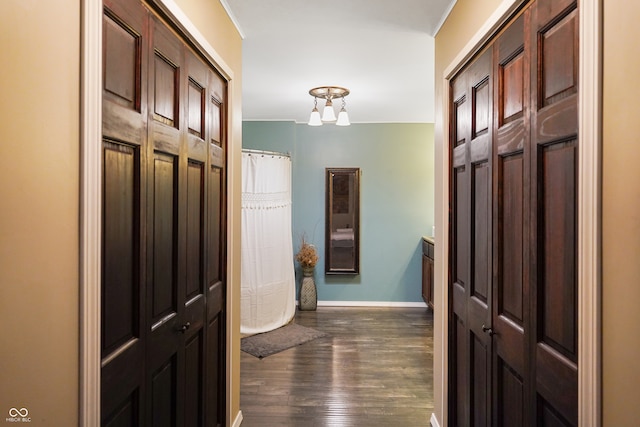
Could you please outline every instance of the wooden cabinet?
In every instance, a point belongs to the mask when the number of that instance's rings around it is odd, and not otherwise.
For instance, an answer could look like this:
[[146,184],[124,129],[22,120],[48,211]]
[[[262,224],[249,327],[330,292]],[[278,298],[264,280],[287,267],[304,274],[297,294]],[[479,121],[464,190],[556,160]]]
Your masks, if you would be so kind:
[[434,279],[434,246],[433,242],[423,238],[422,272],[422,295],[423,299],[428,306],[433,309]]

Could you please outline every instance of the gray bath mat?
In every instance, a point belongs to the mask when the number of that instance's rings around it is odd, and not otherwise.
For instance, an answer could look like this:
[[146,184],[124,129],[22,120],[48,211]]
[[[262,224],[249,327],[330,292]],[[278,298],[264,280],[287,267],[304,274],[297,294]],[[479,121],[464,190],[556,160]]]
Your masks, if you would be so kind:
[[263,358],[268,356],[310,341],[328,335],[325,333],[317,330],[292,323],[272,331],[247,337],[241,339],[241,350],[254,356],[259,358]]

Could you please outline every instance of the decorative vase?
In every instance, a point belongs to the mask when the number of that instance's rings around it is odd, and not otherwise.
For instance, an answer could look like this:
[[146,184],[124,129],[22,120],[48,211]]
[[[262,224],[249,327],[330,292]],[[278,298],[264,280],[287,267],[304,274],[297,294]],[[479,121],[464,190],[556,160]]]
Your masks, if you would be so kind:
[[302,267],[303,276],[300,290],[300,294],[299,309],[302,310],[309,311],[316,310],[317,306],[317,293],[316,286],[314,278],[314,267]]

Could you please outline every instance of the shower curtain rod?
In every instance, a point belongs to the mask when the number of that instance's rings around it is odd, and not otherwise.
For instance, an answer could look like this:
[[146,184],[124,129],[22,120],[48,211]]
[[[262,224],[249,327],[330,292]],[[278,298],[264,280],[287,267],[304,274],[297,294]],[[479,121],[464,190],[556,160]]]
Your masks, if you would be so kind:
[[244,153],[253,154],[270,155],[275,156],[291,157],[289,152],[285,153],[276,152],[272,151],[259,150],[249,149],[242,149],[243,154]]

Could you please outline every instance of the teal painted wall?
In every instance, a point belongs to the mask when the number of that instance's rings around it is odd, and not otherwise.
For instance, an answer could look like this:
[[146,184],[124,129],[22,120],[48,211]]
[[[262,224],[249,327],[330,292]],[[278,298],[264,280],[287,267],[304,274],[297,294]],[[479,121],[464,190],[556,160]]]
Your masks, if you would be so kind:
[[[292,204],[294,252],[298,249],[303,234],[317,247],[321,258],[316,268],[315,276],[319,301],[421,302],[421,236],[430,235],[434,219],[434,124],[353,124],[347,128],[330,125],[316,127],[290,122],[243,122],[243,147],[247,148],[290,153],[292,160]],[[325,174],[326,167],[357,167],[361,168],[360,241],[360,274],[356,276],[324,276]]]

